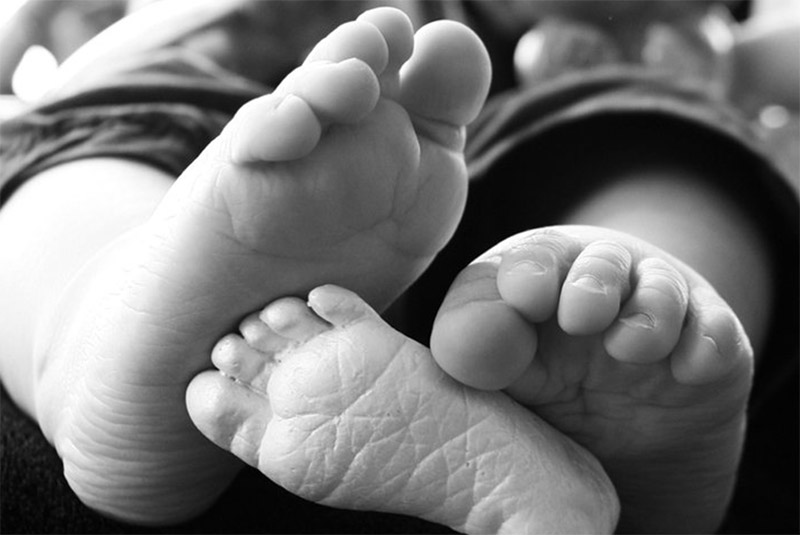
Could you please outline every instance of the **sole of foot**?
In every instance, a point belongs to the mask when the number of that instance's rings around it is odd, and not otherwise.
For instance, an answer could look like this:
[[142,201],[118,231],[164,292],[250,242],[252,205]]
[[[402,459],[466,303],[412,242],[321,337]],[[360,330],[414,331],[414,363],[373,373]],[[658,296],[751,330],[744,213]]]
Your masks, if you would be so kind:
[[476,116],[488,91],[490,71],[487,53],[474,33],[456,23],[440,22],[414,33],[408,18],[399,10],[384,8],[371,11],[337,29],[313,49],[305,62],[269,94],[245,104],[228,125],[176,181],[146,224],[118,240],[91,262],[66,290],[36,347],[39,373],[36,386],[37,420],[63,460],[68,483],[85,503],[105,514],[138,524],[170,524],[196,515],[213,503],[241,465],[204,439],[192,425],[185,408],[185,390],[191,378],[211,365],[209,358],[213,345],[252,311],[284,295],[303,295],[319,284],[331,282],[351,286],[378,308],[386,306],[421,273],[452,233],[460,217],[466,193],[466,175],[462,152],[465,125]]
[[630,236],[593,227],[570,226],[541,229],[516,235],[492,248],[461,272],[446,297],[435,321],[430,348],[439,365],[455,379],[480,389],[503,391],[592,452],[608,471],[622,502],[620,529],[631,531],[697,532],[717,528],[727,506],[733,486],[744,435],[745,410],[753,371],[753,353],[743,328],[730,308],[704,279],[672,256]]
[[194,422],[206,436],[294,494],[333,507],[412,515],[470,533],[612,533],[618,514],[617,496],[599,464],[581,449],[500,392],[480,392],[453,381],[434,362],[428,350],[390,327],[357,295],[336,286],[324,286],[311,291],[307,302],[292,297],[277,301],[242,322],[240,333],[223,338],[214,349],[213,360],[218,369],[200,374],[190,385],[186,401]]

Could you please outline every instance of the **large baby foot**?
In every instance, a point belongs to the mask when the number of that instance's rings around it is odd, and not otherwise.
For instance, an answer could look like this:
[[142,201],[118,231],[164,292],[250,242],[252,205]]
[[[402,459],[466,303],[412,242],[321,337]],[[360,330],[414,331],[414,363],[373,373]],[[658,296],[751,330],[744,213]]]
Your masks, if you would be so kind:
[[104,513],[137,523],[177,522],[204,510],[226,486],[240,464],[204,439],[192,425],[185,408],[185,389],[192,377],[209,366],[212,345],[253,310],[281,296],[304,294],[321,282],[336,282],[357,289],[373,306],[384,307],[419,275],[448,239],[461,214],[467,186],[462,150],[464,125],[476,115],[488,90],[489,60],[477,36],[460,24],[441,22],[422,29],[415,37],[407,16],[396,10],[379,8],[339,28],[317,46],[305,62],[272,93],[245,105],[220,135],[178,179],[147,224],[114,244],[78,277],[64,295],[38,349],[37,419],[63,459],[67,479],[82,501]]
[[336,507],[413,515],[469,533],[611,533],[618,513],[616,496],[600,465],[580,448],[501,393],[481,392],[458,384],[439,369],[428,350],[390,327],[354,293],[332,285],[313,289],[306,303],[294,297],[280,300],[242,322],[241,334],[225,336],[214,349],[213,360],[218,369],[201,374],[190,384],[186,400],[192,419],[205,435],[292,492],[313,501]]
[[600,460],[617,488],[622,506],[620,529],[635,532],[704,532],[717,528],[730,497],[743,439],[745,409],[752,372],[752,351],[737,317],[706,281],[686,266],[657,248],[626,235],[589,227],[560,227],[527,232],[510,238],[481,256],[458,276],[440,310],[433,330],[431,349],[438,363],[457,380],[484,389],[506,389],[507,393],[592,452]]

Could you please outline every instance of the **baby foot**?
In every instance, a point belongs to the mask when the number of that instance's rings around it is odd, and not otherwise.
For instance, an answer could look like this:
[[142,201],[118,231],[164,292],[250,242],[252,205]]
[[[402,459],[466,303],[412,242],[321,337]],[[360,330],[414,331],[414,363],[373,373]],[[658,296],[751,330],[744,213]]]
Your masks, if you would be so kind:
[[505,389],[508,394],[593,453],[609,473],[622,503],[620,529],[632,532],[703,532],[717,528],[730,497],[743,438],[745,408],[752,372],[752,354],[747,337],[732,311],[703,278],[665,252],[626,235],[591,227],[559,227],[521,233],[497,245],[464,270],[455,281],[437,316],[431,343],[432,354],[445,371],[463,383],[485,389]]
[[428,350],[390,327],[354,293],[334,286],[322,286],[309,293],[308,304],[294,297],[274,302],[242,323],[240,335],[228,335],[216,345],[212,358],[219,370],[206,371],[193,380],[187,392],[187,405],[193,421],[205,435],[292,492],[310,500],[336,507],[411,515],[470,533],[612,533],[619,508],[614,491],[597,461],[500,392],[482,392],[459,385],[437,367]]
[[191,378],[211,365],[209,356],[214,343],[249,313],[280,296],[303,294],[322,282],[337,282],[359,290],[375,307],[384,307],[415,279],[449,238],[463,210],[466,186],[462,149],[465,124],[475,117],[487,93],[490,74],[487,54],[477,37],[462,25],[442,22],[422,29],[415,37],[409,19],[398,10],[378,8],[339,28],[315,47],[305,63],[283,81],[275,92],[246,104],[172,187],[149,222],[114,245],[79,277],[64,296],[38,350],[37,419],[63,459],[67,479],[82,501],[106,514],[137,523],[161,524],[180,521],[205,509],[227,485],[240,464],[205,440],[191,423],[185,408],[185,390]]

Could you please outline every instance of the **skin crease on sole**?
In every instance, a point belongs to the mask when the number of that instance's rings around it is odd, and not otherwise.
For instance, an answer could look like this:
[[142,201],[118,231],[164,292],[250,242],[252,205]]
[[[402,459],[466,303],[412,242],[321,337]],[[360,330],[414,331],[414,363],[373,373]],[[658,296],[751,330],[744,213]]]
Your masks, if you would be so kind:
[[354,293],[331,285],[312,290],[307,303],[293,297],[277,301],[242,323],[241,334],[228,335],[216,347],[212,358],[219,369],[202,373],[191,384],[186,397],[193,421],[209,439],[255,467],[289,491],[316,502],[340,508],[381,511],[416,516],[468,533],[612,533],[620,510],[612,484],[593,457],[500,392],[480,392],[457,383],[439,369],[428,350],[390,327]]

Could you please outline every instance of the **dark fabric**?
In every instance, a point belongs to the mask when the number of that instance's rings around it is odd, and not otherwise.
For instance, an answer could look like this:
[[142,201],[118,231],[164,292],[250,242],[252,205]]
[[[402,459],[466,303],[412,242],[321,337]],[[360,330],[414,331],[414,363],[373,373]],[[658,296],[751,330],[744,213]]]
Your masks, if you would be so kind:
[[[760,364],[751,404],[749,433],[739,484],[726,531],[741,533],[797,533],[798,512],[798,349],[798,204],[795,192],[764,155],[746,126],[729,110],[707,101],[690,87],[677,86],[671,81],[632,71],[615,70],[555,82],[537,89],[497,95],[471,130],[467,152],[472,183],[465,217],[453,241],[403,299],[409,313],[403,320],[408,333],[427,343],[432,318],[452,278],[467,262],[503,238],[531,227],[555,224],[572,203],[624,165],[631,166],[654,160],[680,160],[705,171],[707,177],[724,177],[717,184],[754,214],[772,247],[777,266],[775,279],[781,289],[770,345]],[[152,164],[177,176],[224,124],[237,107],[258,92],[247,86],[226,87],[214,74],[192,68],[185,72],[169,68],[158,74],[125,78],[43,106],[0,126],[0,183],[3,200],[25,179],[53,165],[89,156],[117,156]],[[64,482],[60,462],[33,422],[23,416],[3,391],[0,457],[2,502],[0,531],[7,533],[116,533],[149,532],[100,517],[80,504]],[[156,532],[265,533],[289,532],[330,533],[446,532],[444,528],[411,519],[375,514],[338,511],[296,499],[250,469],[244,471],[213,509],[195,521]]]
[[50,113],[39,112],[28,116],[24,122],[10,121],[0,126],[0,136],[4,141],[0,147],[0,157],[3,162],[0,180],[4,187],[0,191],[0,204],[4,203],[25,180],[51,167],[83,158],[94,157],[111,157],[136,160],[156,167],[176,176],[193,160],[192,155],[198,154],[216,135],[230,117],[224,114],[181,104],[120,104],[112,106],[89,106],[77,109],[61,110]]
[[108,157],[127,158],[155,166],[176,177],[219,132],[243,103],[266,92],[267,88],[250,83],[180,49],[150,53],[145,57],[131,58],[118,66],[117,75],[85,87],[82,91],[44,102],[19,116],[0,123],[0,206],[27,179],[53,166],[87,157]]

